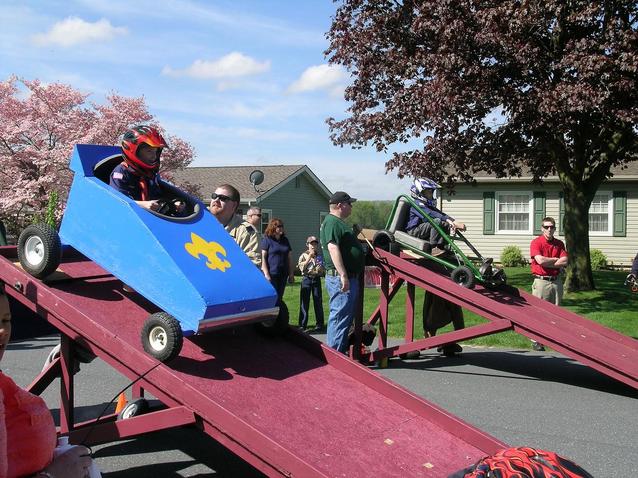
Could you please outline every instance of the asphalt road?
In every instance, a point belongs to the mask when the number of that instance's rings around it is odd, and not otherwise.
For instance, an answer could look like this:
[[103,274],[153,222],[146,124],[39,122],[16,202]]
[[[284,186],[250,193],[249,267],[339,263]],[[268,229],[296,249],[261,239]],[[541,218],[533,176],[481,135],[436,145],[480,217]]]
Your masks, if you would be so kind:
[[[556,451],[574,460],[598,478],[636,476],[638,472],[638,392],[556,353],[466,347],[463,354],[456,358],[444,358],[433,352],[425,352],[416,360],[391,360],[389,367],[378,372],[399,384],[513,446],[527,445]],[[192,428],[184,428],[155,433],[133,439],[94,447],[94,455],[106,478],[209,477],[257,477],[262,475],[227,451],[206,435]],[[76,421],[93,418],[128,382],[99,359],[84,365],[76,380]],[[11,343],[2,363],[2,369],[22,386],[28,385],[40,369],[48,352],[59,341],[54,335],[34,339],[18,340]],[[42,395],[58,418],[59,390],[56,382]]]

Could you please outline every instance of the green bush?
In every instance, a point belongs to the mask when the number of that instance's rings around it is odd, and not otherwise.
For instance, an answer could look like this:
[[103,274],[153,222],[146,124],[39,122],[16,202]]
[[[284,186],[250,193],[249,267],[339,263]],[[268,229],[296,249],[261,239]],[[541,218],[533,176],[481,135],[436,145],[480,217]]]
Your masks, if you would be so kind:
[[501,265],[508,267],[514,267],[523,266],[527,264],[526,260],[523,256],[519,247],[514,245],[511,245],[504,248],[501,254]]
[[600,270],[604,269],[607,265],[607,258],[605,254],[601,250],[595,249],[590,249],[590,257],[592,270]]

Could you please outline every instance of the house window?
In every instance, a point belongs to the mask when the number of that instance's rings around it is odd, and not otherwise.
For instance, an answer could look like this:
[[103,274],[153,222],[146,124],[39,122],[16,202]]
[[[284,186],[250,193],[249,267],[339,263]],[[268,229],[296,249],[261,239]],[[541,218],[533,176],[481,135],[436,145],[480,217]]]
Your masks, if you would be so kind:
[[497,232],[502,233],[509,233],[532,234],[532,194],[528,192],[503,192],[496,195],[497,206],[496,210],[497,214]]
[[261,220],[261,228],[260,232],[263,233],[265,230],[272,216],[272,210],[270,209],[263,209],[262,207],[261,212],[262,213]]
[[598,192],[593,199],[589,209],[589,231],[591,235],[611,235],[612,215],[613,207],[611,206],[612,196],[610,192]]

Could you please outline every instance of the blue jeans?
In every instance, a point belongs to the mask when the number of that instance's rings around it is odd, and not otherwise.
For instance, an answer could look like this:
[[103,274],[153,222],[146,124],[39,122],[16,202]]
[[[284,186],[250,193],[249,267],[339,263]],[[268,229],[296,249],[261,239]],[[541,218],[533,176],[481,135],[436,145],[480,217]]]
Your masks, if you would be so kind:
[[321,278],[312,278],[307,276],[303,276],[300,291],[300,301],[299,322],[299,326],[305,329],[308,325],[309,309],[310,296],[312,295],[313,299],[314,309],[316,321],[316,325],[319,329],[324,327],[324,315],[322,297],[322,289]]
[[326,288],[329,296],[329,315],[327,331],[327,342],[329,346],[343,353],[347,353],[348,349],[348,334],[350,326],[353,322],[359,290],[359,279],[355,277],[349,279],[350,289],[346,292],[341,292],[341,280],[339,276],[326,276],[325,281]]

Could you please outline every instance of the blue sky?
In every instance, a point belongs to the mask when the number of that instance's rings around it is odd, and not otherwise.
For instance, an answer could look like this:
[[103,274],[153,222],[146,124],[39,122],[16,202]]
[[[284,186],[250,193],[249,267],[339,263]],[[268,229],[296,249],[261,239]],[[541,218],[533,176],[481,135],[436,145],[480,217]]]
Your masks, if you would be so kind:
[[327,117],[343,118],[347,105],[341,94],[350,77],[343,69],[328,66],[323,54],[328,45],[325,35],[337,6],[329,0],[148,1],[95,0],[33,1],[3,0],[0,4],[0,78],[5,79],[11,75],[48,82],[61,81],[92,95],[88,99],[100,103],[109,92],[133,97],[144,96],[151,112],[169,132],[185,139],[195,147],[196,157],[193,166],[307,164],[330,190],[344,190],[361,199],[390,199],[405,191],[409,180],[398,180],[394,173],[385,174],[384,162],[389,158],[370,149],[357,150],[332,146],[325,121]]

